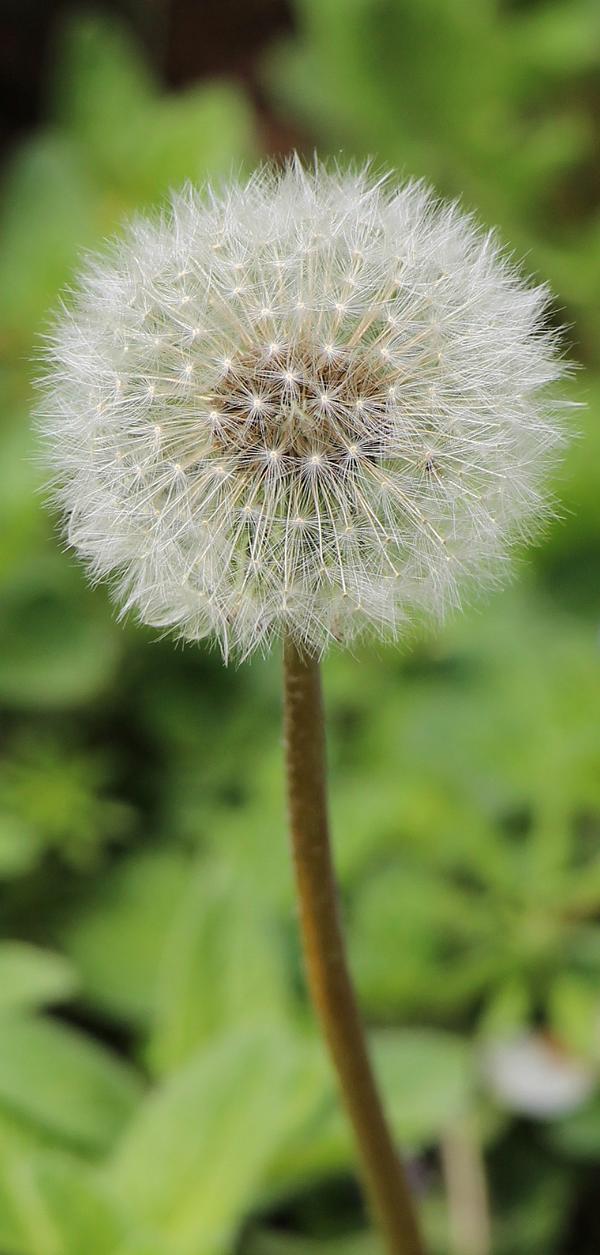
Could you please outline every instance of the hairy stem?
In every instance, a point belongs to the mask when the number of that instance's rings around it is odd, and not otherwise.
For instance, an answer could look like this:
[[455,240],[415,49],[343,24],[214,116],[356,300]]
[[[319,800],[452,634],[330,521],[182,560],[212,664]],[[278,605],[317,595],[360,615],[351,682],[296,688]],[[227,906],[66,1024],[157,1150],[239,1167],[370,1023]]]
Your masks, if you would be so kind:
[[375,1220],[380,1228],[388,1255],[424,1255],[415,1213],[403,1168],[384,1115],[369,1058],[366,1039],[348,967],[337,894],[328,825],[325,758],[325,739],[319,663],[300,652],[288,638],[284,645],[285,733],[289,814],[305,962],[311,995],[335,1066],[342,1096],[355,1133],[365,1187]]

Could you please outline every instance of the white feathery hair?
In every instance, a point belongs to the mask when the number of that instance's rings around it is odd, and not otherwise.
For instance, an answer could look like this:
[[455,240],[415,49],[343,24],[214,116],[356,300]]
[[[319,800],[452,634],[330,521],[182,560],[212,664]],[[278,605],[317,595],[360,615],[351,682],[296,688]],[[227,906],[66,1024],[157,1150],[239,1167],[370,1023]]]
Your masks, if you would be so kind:
[[556,334],[546,326],[547,289],[526,283],[490,233],[484,232],[455,204],[440,203],[420,181],[402,186],[365,168],[343,171],[316,163],[308,170],[295,157],[282,169],[267,164],[245,183],[176,193],[161,217],[134,219],[107,255],[86,260],[74,292],[50,331],[40,422],[69,539],[96,579],[110,578],[122,610],[187,639],[216,636],[224,652],[245,656],[283,632],[317,656],[333,641],[349,642],[367,629],[396,638],[408,620],[458,604],[461,589],[496,579],[506,566],[507,545],[533,531],[548,507],[543,487],[549,457],[562,441],[559,404],[547,387],[564,373]]

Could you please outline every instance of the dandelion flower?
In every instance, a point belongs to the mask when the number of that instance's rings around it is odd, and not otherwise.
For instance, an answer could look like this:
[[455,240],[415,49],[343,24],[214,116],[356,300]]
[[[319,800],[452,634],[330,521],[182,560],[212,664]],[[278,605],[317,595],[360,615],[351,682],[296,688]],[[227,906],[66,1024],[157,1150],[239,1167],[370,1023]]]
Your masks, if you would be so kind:
[[284,641],[284,716],[289,816],[308,981],[356,1136],[365,1185],[388,1255],[423,1255],[423,1245],[411,1192],[380,1101],[345,955],[327,821],[325,750],[319,659],[331,641],[349,642],[367,630],[396,638],[409,620],[456,605],[462,589],[501,575],[510,543],[535,528],[546,508],[543,485],[549,459],[561,441],[559,409],[548,388],[562,373],[555,336],[544,323],[547,291],[526,284],[495,242],[455,205],[443,205],[419,182],[400,187],[365,170],[342,172],[292,161],[282,171],[266,166],[245,184],[176,194],[162,218],[134,220],[107,258],[87,261],[72,299],[51,333],[41,422],[70,541],[96,579],[109,578],[123,611],[186,639],[217,638],[224,652],[245,656],[280,635]]
[[462,590],[501,576],[509,544],[535,527],[544,511],[543,483],[549,457],[562,440],[557,407],[547,388],[561,373],[554,334],[543,325],[548,291],[525,283],[489,233],[484,233],[455,205],[440,204],[421,182],[401,187],[361,171],[305,170],[296,159],[281,171],[266,166],[246,183],[201,193],[191,188],[173,196],[169,211],[155,220],[135,219],[107,257],[86,262],[69,309],[62,312],[52,331],[41,421],[71,542],[95,579],[110,578],[122,610],[191,641],[210,635],[243,656],[283,633],[318,657],[332,640],[348,642],[368,629],[395,638],[408,620],[457,605]]

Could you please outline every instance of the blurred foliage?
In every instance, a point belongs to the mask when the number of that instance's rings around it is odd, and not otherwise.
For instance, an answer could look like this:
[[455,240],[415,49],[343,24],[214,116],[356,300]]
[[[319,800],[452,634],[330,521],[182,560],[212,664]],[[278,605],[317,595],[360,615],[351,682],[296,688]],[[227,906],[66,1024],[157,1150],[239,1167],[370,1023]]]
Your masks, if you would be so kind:
[[577,336],[597,352],[593,321],[597,311],[598,270],[589,260],[600,256],[600,214],[593,195],[597,194],[598,16],[594,0],[548,0],[544,3],[504,4],[490,0],[460,0],[419,0],[295,0],[300,31],[289,48],[275,58],[270,75],[278,102],[296,112],[332,149],[347,149],[412,175],[428,177],[445,194],[454,195],[502,230],[517,252],[529,251],[529,261],[552,283],[577,317]]
[[[18,150],[5,176],[0,214],[2,405],[0,473],[0,913],[0,1252],[20,1255],[376,1255],[352,1182],[353,1149],[306,1000],[297,945],[283,806],[277,659],[226,670],[208,649],[177,650],[139,630],[115,625],[105,592],[89,589],[42,507],[28,413],[41,327],[81,252],[111,234],[124,214],[162,201],[171,183],[220,175],[258,156],[257,128],[249,98],[226,80],[164,95],[129,37],[111,22],[72,18],[62,31],[48,93],[48,124]],[[523,1124],[491,1094],[480,1063],[485,1044],[534,1028],[549,1035],[561,1060],[600,1074],[600,659],[598,638],[600,386],[590,371],[568,390],[588,405],[556,486],[561,512],[538,551],[521,561],[514,588],[400,652],[365,647],[356,657],[332,656],[326,665],[334,828],[352,958],[394,1127],[411,1163],[433,1255],[450,1253],[442,1143],[466,1121],[490,1175],[496,1255],[564,1255],[572,1250],[572,1216],[586,1217],[577,1255],[598,1250],[597,1208],[587,1208],[588,1175],[600,1157],[600,1093],[567,1115]],[[264,58],[264,85],[275,115],[322,150],[365,157],[429,179],[489,220],[554,288],[580,360],[597,359],[600,232],[593,151],[597,128],[593,1],[295,0],[296,33]]]

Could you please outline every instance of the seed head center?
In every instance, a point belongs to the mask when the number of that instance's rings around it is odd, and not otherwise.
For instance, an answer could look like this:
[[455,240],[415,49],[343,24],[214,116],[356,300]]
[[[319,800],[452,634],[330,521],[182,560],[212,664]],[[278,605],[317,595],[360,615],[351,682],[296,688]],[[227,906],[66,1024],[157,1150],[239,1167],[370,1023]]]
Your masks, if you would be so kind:
[[355,348],[347,354],[325,355],[320,345],[297,344],[293,351],[279,348],[275,354],[271,343],[267,353],[263,350],[248,351],[231,358],[230,369],[211,395],[211,409],[219,418],[212,435],[214,453],[243,456],[243,465],[264,464],[265,451],[276,450],[278,459],[285,459],[287,465],[309,459],[314,467],[324,462],[347,461],[349,448],[356,454],[362,440],[373,440],[376,435],[376,426],[389,402],[390,388],[394,380],[394,370],[377,353]]

